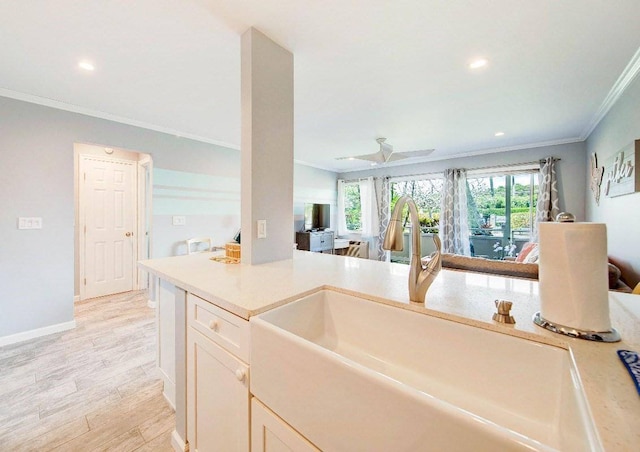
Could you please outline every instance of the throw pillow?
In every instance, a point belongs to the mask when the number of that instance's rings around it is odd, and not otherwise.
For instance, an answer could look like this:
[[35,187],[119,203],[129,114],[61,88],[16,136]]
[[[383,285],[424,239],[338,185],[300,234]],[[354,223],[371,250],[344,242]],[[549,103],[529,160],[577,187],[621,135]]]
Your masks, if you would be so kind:
[[529,242],[524,244],[520,252],[514,261],[519,262],[525,262],[525,260],[530,252],[535,248],[537,248],[537,243],[533,242]]
[[523,262],[524,263],[538,263],[539,257],[539,248],[537,242],[533,248],[532,246],[532,248],[525,258]]
[[609,289],[615,289],[621,276],[621,272],[618,267],[610,263],[608,263],[608,277]]

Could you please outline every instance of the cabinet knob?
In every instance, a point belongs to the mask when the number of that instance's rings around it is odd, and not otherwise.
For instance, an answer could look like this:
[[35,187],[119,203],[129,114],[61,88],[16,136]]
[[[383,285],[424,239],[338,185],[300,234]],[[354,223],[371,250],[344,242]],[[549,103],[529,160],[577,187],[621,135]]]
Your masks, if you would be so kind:
[[241,368],[239,368],[235,371],[235,375],[239,382],[244,380],[246,375],[245,371]]
[[214,331],[217,331],[219,326],[218,321],[216,320],[212,320],[209,324],[209,328]]

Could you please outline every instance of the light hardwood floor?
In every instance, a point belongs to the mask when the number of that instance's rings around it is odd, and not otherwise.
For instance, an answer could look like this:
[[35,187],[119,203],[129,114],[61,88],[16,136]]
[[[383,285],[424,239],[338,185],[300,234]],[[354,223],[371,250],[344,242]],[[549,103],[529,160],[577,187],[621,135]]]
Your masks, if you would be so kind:
[[155,371],[155,312],[147,307],[145,292],[133,292],[79,302],[75,306],[76,329],[0,348],[0,451],[95,451],[99,450],[138,451],[171,451],[170,435],[175,423],[175,414],[162,395],[162,383]]

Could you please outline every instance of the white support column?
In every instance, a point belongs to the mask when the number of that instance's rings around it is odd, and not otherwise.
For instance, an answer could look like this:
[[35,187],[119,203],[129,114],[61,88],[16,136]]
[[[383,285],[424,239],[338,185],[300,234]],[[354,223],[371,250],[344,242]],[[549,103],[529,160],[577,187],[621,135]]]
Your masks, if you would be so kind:
[[[241,171],[241,210],[242,246],[241,255],[244,263],[257,264],[292,258],[293,244],[293,54],[280,46],[252,27],[242,35],[241,48],[241,92],[242,114]],[[266,238],[258,238],[258,220],[266,220]]]

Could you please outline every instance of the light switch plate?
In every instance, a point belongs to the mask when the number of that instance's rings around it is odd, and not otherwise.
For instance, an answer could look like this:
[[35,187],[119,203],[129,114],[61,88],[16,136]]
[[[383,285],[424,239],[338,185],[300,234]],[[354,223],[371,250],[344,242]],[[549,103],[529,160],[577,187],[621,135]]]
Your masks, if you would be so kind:
[[172,224],[175,226],[182,226],[186,225],[186,217],[184,216],[173,216],[172,219]]
[[267,237],[266,222],[266,220],[257,220],[257,238],[262,239]]
[[18,229],[24,230],[29,229],[42,229],[42,217],[18,217]]

